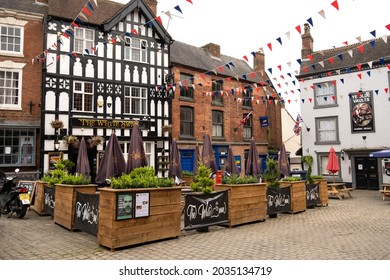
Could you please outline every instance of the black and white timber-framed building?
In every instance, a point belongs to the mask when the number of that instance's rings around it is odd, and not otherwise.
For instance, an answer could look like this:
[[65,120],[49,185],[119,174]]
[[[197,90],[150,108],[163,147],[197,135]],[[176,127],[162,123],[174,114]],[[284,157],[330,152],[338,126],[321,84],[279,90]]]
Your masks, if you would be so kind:
[[[58,155],[76,162],[78,149],[62,140],[67,135],[74,135],[80,140],[83,135],[86,140],[92,136],[103,136],[106,142],[93,148],[88,148],[88,156],[94,175],[106,143],[114,129],[119,140],[126,159],[132,124],[139,121],[149,164],[157,170],[160,176],[165,176],[166,168],[157,163],[169,153],[169,133],[163,131],[163,126],[171,123],[171,101],[168,93],[163,85],[166,77],[169,73],[171,38],[155,15],[156,1],[133,0],[125,5],[107,1],[91,1],[77,0],[57,1],[49,0],[49,9],[45,27],[45,62],[43,74],[42,115],[42,169],[45,173],[51,166],[50,160]],[[51,126],[51,121],[59,119],[64,123],[63,129],[56,129]]]

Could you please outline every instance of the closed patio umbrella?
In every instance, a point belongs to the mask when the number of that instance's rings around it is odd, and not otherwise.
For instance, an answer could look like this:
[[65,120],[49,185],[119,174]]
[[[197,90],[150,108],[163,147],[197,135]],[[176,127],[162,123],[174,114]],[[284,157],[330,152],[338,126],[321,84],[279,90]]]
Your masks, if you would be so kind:
[[237,165],[235,162],[234,155],[231,147],[229,146],[227,158],[227,161],[225,167],[225,171],[230,174],[232,174],[239,175],[240,173],[238,169]]
[[172,141],[171,154],[171,159],[170,157],[168,176],[170,178],[174,178],[176,183],[176,184],[180,184],[182,180],[182,171],[180,159],[180,155],[176,140],[175,139]]
[[214,173],[217,171],[217,167],[215,159],[214,152],[212,147],[211,140],[208,134],[205,134],[204,137],[202,153],[202,158],[203,164],[207,167],[211,169],[212,173]]
[[147,161],[140,129],[138,124],[134,124],[134,125],[131,132],[130,142],[126,167],[126,173],[129,173],[136,168],[141,167],[148,166],[148,162]]
[[124,158],[123,153],[116,135],[114,130],[109,139],[96,176],[96,182],[99,184],[103,184],[108,179],[114,177],[119,177],[125,172],[126,168],[126,163]]
[[286,177],[289,177],[290,175],[290,166],[288,161],[288,157],[285,146],[286,145],[282,144],[279,154],[278,162],[278,166],[280,173]]
[[[333,175],[339,171],[339,161],[337,156],[333,147],[331,147],[329,151],[327,167],[326,168],[329,172],[333,174]],[[334,180],[334,177],[333,178]]]
[[76,173],[82,175],[86,177],[90,176],[90,168],[87,151],[86,142],[83,136],[80,142],[77,160],[76,171]]
[[250,146],[248,156],[247,163],[245,171],[245,175],[251,175],[256,177],[260,177],[262,174],[261,165],[260,167],[259,161],[259,157],[254,139],[253,136],[250,143]]

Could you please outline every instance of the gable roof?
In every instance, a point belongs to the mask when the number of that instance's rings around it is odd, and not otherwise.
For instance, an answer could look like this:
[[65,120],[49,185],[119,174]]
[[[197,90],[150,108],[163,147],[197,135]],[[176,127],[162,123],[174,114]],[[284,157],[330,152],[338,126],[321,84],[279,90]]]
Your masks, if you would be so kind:
[[33,0],[14,1],[6,0],[0,0],[0,8],[5,9],[9,9],[19,11],[28,12],[32,13],[43,14],[45,15],[47,12],[47,6],[42,4],[38,4]]
[[[297,78],[301,78],[310,77],[336,71],[340,71],[343,73],[349,71],[357,71],[357,65],[362,64],[362,69],[366,68],[368,69],[369,63],[373,63],[372,68],[380,66],[380,59],[384,59],[386,61],[390,61],[390,43],[387,39],[387,43],[381,38],[372,40],[369,40],[351,45],[316,52],[312,53],[312,58],[311,62],[308,58],[302,59],[302,65],[301,63],[300,73]],[[333,60],[333,64],[328,60],[332,58]],[[323,63],[323,67],[318,63]],[[351,51],[352,57],[350,54]]]
[[[212,75],[212,70],[216,72],[220,76],[238,77],[241,80],[245,80],[242,75],[246,75],[247,82],[257,82],[264,81],[264,77],[261,77],[257,72],[254,79],[249,74],[255,71],[245,62],[245,61],[221,54],[220,59],[214,57],[203,48],[190,45],[175,40],[171,46],[171,63],[178,64],[200,70]],[[229,68],[224,66],[230,63],[233,62],[234,66]],[[223,73],[218,68],[223,65]]]
[[[134,10],[139,9],[145,16],[148,21],[154,19],[155,16],[146,3],[142,0],[132,0],[125,5],[107,0],[103,1],[98,1],[98,6],[96,7],[93,1],[91,3],[94,8],[87,20],[85,20],[81,17],[80,19],[86,23],[103,26],[105,31],[109,31],[129,14]],[[79,14],[87,3],[82,0],[49,0],[49,9],[48,14],[55,17],[66,19],[73,21]],[[173,40],[162,25],[157,20],[153,20],[152,24],[160,38],[169,43]]]
[[[86,1],[82,0],[48,0],[48,15],[65,19],[72,21],[77,17],[83,8],[86,4]],[[91,4],[94,6],[94,10],[85,22],[96,25],[101,25],[106,21],[114,16],[123,6],[123,4],[105,0],[107,1],[98,1],[98,5],[97,8],[92,0]]]

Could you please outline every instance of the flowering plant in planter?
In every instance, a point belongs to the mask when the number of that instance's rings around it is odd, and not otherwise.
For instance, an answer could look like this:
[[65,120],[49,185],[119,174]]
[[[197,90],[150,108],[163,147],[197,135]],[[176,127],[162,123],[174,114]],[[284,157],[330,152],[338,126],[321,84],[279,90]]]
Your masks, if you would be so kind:
[[102,144],[105,139],[103,138],[105,137],[99,136],[92,136],[92,137],[88,139],[88,144],[89,142],[90,147],[94,147],[100,144]]
[[60,129],[64,127],[63,121],[61,120],[55,119],[54,121],[53,119],[50,123],[51,126],[55,129]]

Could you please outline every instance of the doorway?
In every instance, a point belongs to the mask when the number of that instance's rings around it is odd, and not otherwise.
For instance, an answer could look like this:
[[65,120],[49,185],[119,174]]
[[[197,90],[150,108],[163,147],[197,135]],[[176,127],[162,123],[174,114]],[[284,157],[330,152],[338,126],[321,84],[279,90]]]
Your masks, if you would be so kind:
[[358,189],[375,190],[379,190],[379,183],[378,166],[378,162],[376,158],[362,157],[356,157],[355,160],[355,168],[354,166],[356,177],[356,188]]

